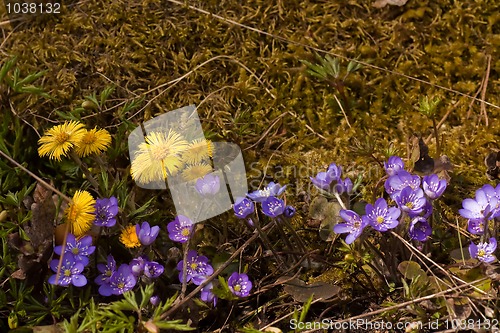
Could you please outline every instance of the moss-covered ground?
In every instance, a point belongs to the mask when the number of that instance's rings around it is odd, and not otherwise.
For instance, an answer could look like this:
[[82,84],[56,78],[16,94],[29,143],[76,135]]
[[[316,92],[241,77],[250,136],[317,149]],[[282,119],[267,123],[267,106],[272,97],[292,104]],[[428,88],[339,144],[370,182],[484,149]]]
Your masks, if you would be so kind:
[[[500,3],[489,0],[465,1],[409,0],[405,6],[372,7],[374,1],[218,0],[177,2],[173,1],[82,0],[64,2],[59,14],[13,17],[0,5],[0,66],[15,58],[15,63],[0,83],[0,149],[69,196],[77,189],[90,186],[71,160],[59,163],[37,156],[37,141],[46,129],[65,120],[79,119],[89,128],[96,126],[109,130],[114,140],[106,155],[114,178],[125,181],[119,190],[134,193],[128,208],[141,207],[152,195],[157,199],[142,217],[167,223],[175,214],[165,193],[137,189],[130,178],[127,136],[137,125],[165,112],[195,103],[206,134],[211,140],[233,142],[240,146],[244,154],[251,191],[270,181],[288,184],[287,199],[298,211],[292,222],[309,251],[314,251],[313,264],[288,272],[310,283],[320,280],[340,286],[343,290],[334,301],[313,303],[306,320],[345,319],[432,293],[402,286],[400,280],[370,287],[365,270],[351,267],[337,236],[334,243],[322,240],[309,210],[315,193],[308,179],[333,162],[343,166],[346,175],[363,180],[356,199],[371,202],[384,191],[378,180],[385,174],[381,165],[391,154],[408,158],[413,135],[422,136],[429,147],[429,155],[437,159],[442,154],[447,155],[453,166],[447,191],[439,203],[440,224],[425,249],[443,266],[451,263],[449,253],[459,246],[457,229],[463,231],[462,246],[468,245],[472,236],[465,233],[466,221],[457,215],[463,199],[474,195],[474,191],[488,181],[484,159],[488,153],[500,149],[498,138],[500,127]],[[294,299],[294,293],[281,289],[272,255],[256,244],[239,263],[253,276],[255,294],[239,302],[222,300],[216,309],[206,309],[194,302],[170,316],[188,321],[200,331],[236,331],[245,325],[257,329],[270,325],[288,332],[290,316],[271,324],[305,303]],[[75,314],[78,307],[72,300],[71,311],[47,314],[38,322],[36,312],[13,299],[12,288],[23,283],[10,275],[19,268],[10,250],[4,253],[1,274],[0,316],[18,321],[18,326],[61,322]],[[472,300],[481,294],[467,294],[470,298],[457,298],[376,314],[373,318],[411,321],[450,318],[458,314],[458,302],[473,303],[469,318],[479,318],[490,310],[499,315],[495,302]],[[233,238],[223,246],[217,228],[207,228],[196,243],[232,254],[251,233],[229,215],[213,222],[217,225],[228,219]],[[0,193],[3,199],[9,191],[15,193],[35,180],[2,157]],[[27,209],[4,202],[0,203],[3,222],[12,223],[1,232],[6,248],[8,235],[23,228]],[[341,74],[335,80],[321,80],[309,74],[303,60],[314,64],[327,55],[339,60]],[[422,98],[441,100],[432,118],[419,111]],[[38,72],[44,72],[26,86],[15,81]],[[363,65],[346,76],[349,62]],[[202,314],[199,320],[191,318],[188,310]],[[174,283],[176,274],[165,278],[165,284]],[[86,102],[94,94],[100,105]],[[438,125],[438,150],[433,122]],[[162,292],[165,297],[174,295],[171,290]],[[438,282],[430,289],[439,293]],[[46,95],[29,85],[42,88]],[[445,273],[434,268],[437,275]]]

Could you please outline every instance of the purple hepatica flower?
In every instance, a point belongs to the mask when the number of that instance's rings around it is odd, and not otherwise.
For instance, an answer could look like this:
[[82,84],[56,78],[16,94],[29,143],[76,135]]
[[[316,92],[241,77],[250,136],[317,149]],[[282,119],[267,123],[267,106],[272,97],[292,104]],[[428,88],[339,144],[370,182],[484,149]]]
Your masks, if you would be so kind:
[[[500,193],[497,191],[498,190],[489,184],[485,184],[481,189],[478,190],[482,191],[486,195],[487,199],[490,204],[491,212],[491,216],[492,218],[497,217],[500,215]],[[476,191],[476,195],[477,197],[477,193]]]
[[469,219],[468,221],[468,225],[467,230],[471,233],[477,235],[481,235],[484,233],[485,229],[485,225],[484,220],[480,219],[475,220],[473,219]]
[[233,272],[229,278],[228,279],[228,285],[231,292],[235,295],[239,297],[245,297],[249,295],[252,288],[252,283],[249,279],[247,275],[247,274],[242,273],[241,275],[237,272]]
[[414,216],[422,212],[426,202],[423,191],[419,187],[417,190],[413,190],[411,187],[407,186],[397,195],[395,199],[399,206],[401,210],[408,213],[409,215]]
[[432,229],[425,218],[421,217],[417,217],[412,220],[409,229],[410,238],[421,242],[425,242],[432,233]]
[[156,239],[158,235],[160,230],[159,226],[155,226],[151,227],[150,226],[148,222],[143,222],[141,226],[140,227],[137,223],[135,227],[138,238],[140,240],[141,244],[147,246],[153,243]]
[[112,275],[109,279],[109,283],[101,285],[99,289],[99,293],[104,296],[119,295],[130,290],[135,286],[137,281],[130,268],[128,264],[122,264]]
[[129,265],[132,273],[135,277],[138,277],[143,274],[146,265],[149,261],[148,257],[144,255],[136,258],[132,259]]
[[164,270],[164,266],[156,262],[152,261],[146,263],[144,269],[144,275],[149,278],[153,278],[151,279],[157,278],[163,274]]
[[388,162],[384,162],[384,168],[387,174],[387,175],[391,176],[395,175],[402,170],[404,170],[404,163],[400,157],[396,156],[393,156],[389,157]]
[[[208,258],[204,256],[199,256],[195,250],[189,250],[187,258],[187,269],[186,276],[187,282],[192,281],[195,285],[199,285],[205,280],[207,276],[213,274],[213,268],[208,262]],[[178,264],[176,269],[180,271],[179,276],[180,283],[183,283],[183,259]]]
[[489,243],[480,243],[477,245],[472,242],[469,246],[469,251],[472,258],[476,258],[480,261],[487,263],[493,262],[496,258],[493,253],[495,252],[497,245],[496,239],[492,237]]
[[340,217],[347,223],[342,223],[336,224],[333,228],[334,233],[349,233],[345,240],[347,244],[351,244],[356,239],[360,236],[364,228],[367,224],[366,219],[362,219],[358,214],[351,210],[347,210],[341,209],[339,215],[340,213]]
[[206,175],[202,178],[199,178],[196,182],[195,188],[200,195],[205,196],[210,196],[214,195],[218,193],[220,189],[220,177],[211,173]]
[[441,196],[447,186],[447,183],[445,179],[439,179],[439,178],[436,174],[432,174],[423,177],[423,189],[428,198],[434,200]]
[[156,307],[161,301],[159,296],[155,295],[153,296],[151,296],[150,301],[151,304]]
[[167,225],[167,229],[169,233],[169,238],[173,241],[183,243],[187,242],[192,232],[194,225],[192,221],[187,217],[183,215],[178,215],[175,220],[171,222]]
[[[92,246],[92,236],[85,236],[78,240],[77,241],[73,234],[69,233],[68,232],[65,253],[71,253],[74,257],[75,261],[80,261],[85,267],[89,262],[88,256],[95,252],[95,246]],[[61,256],[62,246],[57,246],[54,248],[54,252]]]
[[285,207],[283,214],[285,217],[290,218],[294,216],[296,212],[296,209],[292,206],[289,205]]
[[492,218],[491,209],[491,204],[496,207],[497,201],[496,196],[489,199],[484,190],[480,189],[476,191],[476,195],[474,199],[467,198],[462,201],[463,209],[459,209],[459,214],[463,217],[470,219],[481,219],[488,220]]
[[345,192],[348,194],[351,194],[353,189],[353,183],[351,179],[349,178],[345,178],[343,182]]
[[254,204],[250,199],[243,197],[237,197],[233,208],[235,215],[239,218],[245,218],[251,214],[254,213]]
[[267,187],[262,190],[258,190],[248,194],[247,195],[249,198],[256,202],[261,202],[265,201],[268,197],[273,196],[278,196],[282,194],[285,190],[287,186],[287,185],[283,186],[283,187],[276,183],[272,182],[270,182]]
[[[59,276],[57,277],[57,274],[51,276],[47,281],[51,284],[63,286],[65,287],[71,284],[77,287],[81,287],[87,284],[87,280],[85,276],[81,274],[84,269],[84,265],[79,261],[75,260],[75,258],[72,253],[66,252],[62,258],[62,263]],[[50,266],[53,271],[57,273],[59,264],[59,259],[55,259],[50,262]],[[56,284],[56,277],[58,282]]]
[[213,291],[213,285],[214,284],[210,283],[201,289],[201,294],[200,296],[201,300],[207,303],[208,303],[212,302],[215,308],[217,301],[217,297],[213,294],[212,289]]
[[417,175],[413,175],[404,170],[400,170],[397,174],[390,176],[386,181],[384,185],[387,193],[393,198],[402,190],[409,185],[414,191],[420,187],[420,177]]
[[426,202],[423,207],[421,214],[421,216],[427,219],[432,214],[433,210],[432,202],[428,199],[426,199]]
[[362,218],[366,223],[371,225],[375,230],[383,232],[396,227],[399,224],[398,219],[401,213],[399,209],[395,207],[388,207],[385,198],[378,198],[374,205],[368,204],[366,206],[366,214]]
[[283,214],[285,207],[284,201],[277,198],[273,196],[267,198],[263,203],[262,201],[262,212],[266,215],[273,218]]
[[112,227],[117,223],[115,218],[119,211],[118,202],[116,198],[113,196],[108,199],[106,198],[96,200],[95,209],[95,219],[94,224],[98,226]]
[[313,185],[322,190],[328,191],[330,188],[332,182],[337,180],[332,172],[319,172],[314,178],[310,176],[310,179],[313,184]]
[[338,180],[336,181],[340,180],[341,174],[342,174],[342,170],[341,166],[337,166],[335,163],[331,163],[326,171],[332,175],[333,179]]
[[95,280],[93,281],[98,285],[109,284],[109,280],[114,272],[116,271],[116,263],[112,255],[108,255],[106,264],[97,264],[97,268],[101,274],[97,276]]

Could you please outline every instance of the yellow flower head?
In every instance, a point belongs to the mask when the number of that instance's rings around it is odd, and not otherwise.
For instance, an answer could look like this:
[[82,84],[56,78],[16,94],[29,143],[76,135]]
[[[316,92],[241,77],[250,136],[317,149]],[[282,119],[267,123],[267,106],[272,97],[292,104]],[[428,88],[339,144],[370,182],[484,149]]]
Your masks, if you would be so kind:
[[204,161],[213,156],[213,143],[209,140],[202,139],[198,139],[191,142],[182,156],[183,161],[188,164],[195,164]]
[[64,124],[55,126],[50,129],[39,139],[38,143],[39,145],[38,152],[41,157],[48,155],[50,159],[55,159],[59,161],[61,160],[61,156],[66,156],[69,150],[81,140],[85,133],[84,125],[76,121],[69,122],[65,122]]
[[134,225],[130,225],[123,230],[120,236],[120,241],[128,248],[132,248],[139,247],[141,244],[139,240],[137,235],[135,226]]
[[98,153],[107,149],[111,142],[111,137],[109,133],[104,129],[99,129],[95,128],[90,130],[86,130],[80,141],[75,144],[76,148],[75,149],[76,154],[80,157],[85,157],[89,155],[94,153]]
[[94,211],[95,213],[95,201],[88,191],[76,191],[73,197],[71,202],[68,207],[65,211],[66,220],[70,225],[70,230],[77,238],[83,235],[88,231],[89,231],[95,218]]
[[213,171],[212,167],[209,165],[205,163],[197,163],[199,164],[195,164],[187,166],[182,172],[182,176],[185,181],[191,181],[196,180],[203,177],[207,174]]
[[134,180],[140,183],[146,183],[163,180],[168,176],[176,174],[178,170],[182,165],[181,156],[189,144],[181,135],[170,129],[168,133],[156,132],[152,132],[146,136],[145,141],[139,145],[131,166],[131,174]]

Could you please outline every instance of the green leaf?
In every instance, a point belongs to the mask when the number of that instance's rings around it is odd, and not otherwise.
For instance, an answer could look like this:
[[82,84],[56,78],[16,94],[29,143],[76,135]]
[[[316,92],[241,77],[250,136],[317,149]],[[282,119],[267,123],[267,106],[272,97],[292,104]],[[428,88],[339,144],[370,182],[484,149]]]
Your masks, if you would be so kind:
[[0,70],[0,82],[2,82],[4,78],[5,78],[7,74],[11,69],[13,67],[17,60],[17,57],[12,57],[12,58],[6,61]]
[[299,318],[299,322],[304,322],[306,318],[306,316],[308,312],[312,302],[314,295],[315,294],[311,294],[311,295],[307,301],[305,303],[302,310]]
[[100,97],[100,104],[102,108],[104,105],[104,104],[111,94],[114,92],[115,88],[114,86],[108,86],[101,92]]
[[191,331],[196,329],[185,324],[181,324],[183,320],[175,320],[173,321],[162,321],[154,322],[154,324],[158,327],[162,329],[167,329],[183,331]]

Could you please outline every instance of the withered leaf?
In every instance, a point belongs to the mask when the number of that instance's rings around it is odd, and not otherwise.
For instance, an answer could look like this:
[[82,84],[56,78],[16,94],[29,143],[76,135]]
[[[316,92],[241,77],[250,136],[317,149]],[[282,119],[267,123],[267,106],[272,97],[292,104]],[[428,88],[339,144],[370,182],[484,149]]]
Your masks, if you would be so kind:
[[339,286],[334,285],[323,282],[316,282],[309,284],[307,284],[303,281],[299,279],[295,278],[291,280],[284,283],[284,291],[289,294],[293,297],[295,301],[302,302],[306,301],[313,295],[313,300],[322,299],[323,301],[327,301],[340,293],[341,289]]
[[406,4],[408,0],[376,0],[372,5],[373,7],[378,8],[382,8],[388,5],[402,6]]
[[54,232],[54,220],[56,209],[52,196],[52,191],[45,189],[39,182],[36,186],[33,197],[34,201],[31,205],[32,215],[32,219],[24,228],[26,233],[29,237],[34,248],[37,248],[49,239],[52,240]]
[[472,309],[468,299],[464,297],[456,297],[454,298],[447,298],[446,301],[448,304],[453,313],[452,314],[455,319],[468,319],[472,312]]
[[491,180],[495,180],[500,179],[500,151],[496,151],[498,152],[491,152],[486,156],[485,161],[484,161],[487,168],[486,174],[489,179]]
[[54,220],[56,209],[52,196],[52,191],[45,189],[39,182],[35,189],[33,197],[25,200],[32,212],[32,219],[22,226],[26,234],[29,238],[29,241],[23,240],[17,232],[7,236],[10,247],[20,252],[18,256],[18,270],[12,274],[12,278],[22,279],[26,279],[28,285],[35,284],[44,278],[45,273],[47,270],[47,263],[52,253],[54,229]]

